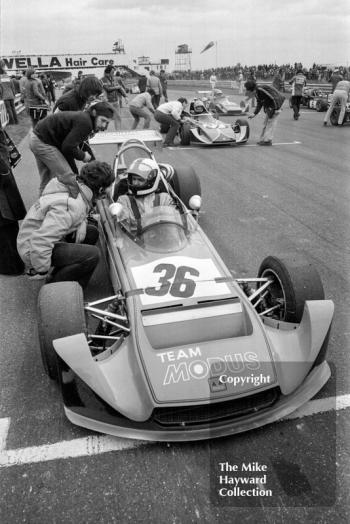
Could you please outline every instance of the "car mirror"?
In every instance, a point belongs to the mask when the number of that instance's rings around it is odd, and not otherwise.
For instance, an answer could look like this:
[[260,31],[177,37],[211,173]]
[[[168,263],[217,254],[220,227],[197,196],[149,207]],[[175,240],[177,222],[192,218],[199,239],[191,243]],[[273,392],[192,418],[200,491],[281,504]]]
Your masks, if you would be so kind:
[[193,195],[189,200],[189,206],[191,209],[195,211],[199,211],[201,204],[202,201],[200,196],[198,195]]
[[109,209],[111,215],[119,221],[120,220],[123,213],[123,205],[117,202],[118,203],[114,203],[110,204]]

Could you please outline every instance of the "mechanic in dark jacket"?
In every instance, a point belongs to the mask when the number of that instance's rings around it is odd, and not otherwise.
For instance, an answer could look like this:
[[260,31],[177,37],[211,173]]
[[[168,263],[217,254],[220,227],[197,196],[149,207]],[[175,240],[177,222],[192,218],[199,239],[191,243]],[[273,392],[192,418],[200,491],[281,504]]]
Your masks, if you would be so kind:
[[252,120],[260,111],[263,107],[266,113],[260,138],[257,144],[263,146],[271,146],[274,132],[281,109],[285,98],[277,89],[270,85],[257,85],[255,81],[247,81],[244,85],[246,89],[246,93],[248,97],[256,96],[257,104],[254,114],[247,117]]
[[75,161],[88,162],[94,158],[91,151],[83,151],[83,145],[92,133],[106,130],[113,117],[114,111],[112,106],[107,102],[98,102],[85,111],[69,111],[59,112],[49,116],[39,122],[30,134],[29,145],[36,159],[40,177],[40,195],[51,178],[56,177],[62,182],[60,177],[72,172],[78,175],[78,170]]
[[23,273],[24,265],[17,251],[16,242],[19,229],[18,221],[23,219],[26,214],[26,210],[24,205],[11,169],[9,159],[9,154],[6,143],[6,138],[0,123],[0,274],[13,275],[17,275]]
[[54,113],[57,109],[60,111],[80,111],[84,109],[86,104],[95,98],[102,94],[103,88],[101,81],[96,76],[89,76],[82,79],[80,83],[76,85],[73,89],[63,94],[57,101],[54,106],[53,111]]

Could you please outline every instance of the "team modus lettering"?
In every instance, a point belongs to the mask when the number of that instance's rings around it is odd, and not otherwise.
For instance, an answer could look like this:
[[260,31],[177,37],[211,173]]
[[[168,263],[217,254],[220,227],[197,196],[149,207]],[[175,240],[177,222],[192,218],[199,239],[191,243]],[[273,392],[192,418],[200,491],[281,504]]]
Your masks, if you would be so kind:
[[185,382],[194,379],[206,379],[207,377],[220,375],[226,373],[239,373],[245,370],[254,371],[260,369],[260,365],[257,354],[253,352],[248,352],[229,354],[219,357],[203,357],[200,347],[196,346],[197,347],[174,351],[163,352],[156,354],[163,364],[167,364],[163,385],[169,385],[183,381]]
[[36,69],[49,68],[54,68],[61,69],[79,67],[83,68],[86,67],[101,67],[109,64],[113,65],[113,59],[109,58],[103,58],[96,56],[90,56],[87,58],[72,56],[29,56],[25,57],[19,56],[21,57],[3,57],[2,60],[4,61],[6,68],[10,70],[17,69],[25,69],[31,67]]

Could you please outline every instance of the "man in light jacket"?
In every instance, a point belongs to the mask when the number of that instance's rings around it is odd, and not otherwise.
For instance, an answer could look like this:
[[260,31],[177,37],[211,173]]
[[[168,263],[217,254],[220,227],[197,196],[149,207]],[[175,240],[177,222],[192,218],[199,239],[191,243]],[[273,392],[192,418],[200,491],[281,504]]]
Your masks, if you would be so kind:
[[181,121],[181,114],[185,109],[188,103],[186,98],[181,97],[176,101],[171,101],[160,105],[156,110],[154,114],[154,119],[161,124],[161,132],[167,132],[166,136],[164,140],[163,147],[175,146],[174,139],[179,128]]
[[[106,189],[114,182],[114,175],[110,166],[106,162],[93,161],[83,166],[76,180],[79,188],[79,193],[76,199],[70,196],[68,187],[54,178],[46,186],[41,197],[29,210],[21,225],[17,240],[17,246],[18,252],[26,267],[26,274],[32,279],[46,279],[50,282],[71,281],[78,281],[82,287],[86,286],[99,260],[99,250],[95,245],[98,239],[98,231],[96,227],[87,223],[87,216],[95,200],[104,196]],[[53,267],[48,278],[48,273],[52,265]]]
[[150,94],[152,98],[152,103],[155,110],[158,106],[160,101],[160,99],[162,92],[162,88],[161,84],[160,79],[156,76],[154,71],[150,71],[150,75],[147,80],[147,90]]

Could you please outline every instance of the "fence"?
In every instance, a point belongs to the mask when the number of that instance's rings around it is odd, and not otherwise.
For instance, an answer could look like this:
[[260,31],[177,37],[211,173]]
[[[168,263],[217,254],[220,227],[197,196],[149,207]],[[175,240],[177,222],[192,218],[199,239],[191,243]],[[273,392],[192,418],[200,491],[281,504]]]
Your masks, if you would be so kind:
[[[168,80],[168,87],[184,87],[205,88],[211,91],[211,88],[208,80]],[[220,89],[224,88],[232,90],[234,93],[238,94],[239,89],[237,81],[220,80],[216,83],[216,87]],[[332,85],[329,83],[307,83],[307,88],[316,88],[328,93],[332,93]],[[291,92],[291,87],[288,82],[285,82],[285,88],[287,92]],[[258,81],[258,84],[272,84],[272,82],[266,81]]]

